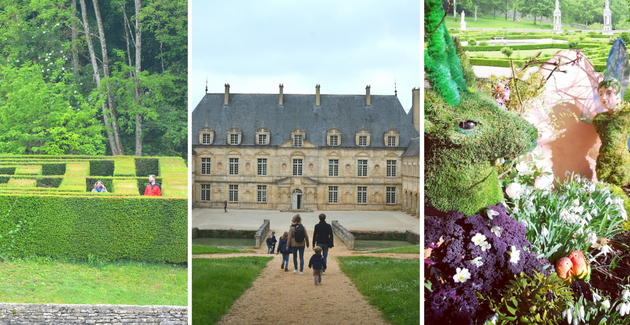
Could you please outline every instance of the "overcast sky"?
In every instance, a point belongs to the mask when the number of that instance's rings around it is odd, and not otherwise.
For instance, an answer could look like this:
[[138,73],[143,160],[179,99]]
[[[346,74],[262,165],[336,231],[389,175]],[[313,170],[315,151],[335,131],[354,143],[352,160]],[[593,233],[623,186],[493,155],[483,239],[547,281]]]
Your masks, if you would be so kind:
[[365,1],[212,1],[192,0],[191,10],[192,16],[192,40],[189,45],[192,49],[192,68],[189,72],[190,107],[195,108],[205,93],[206,77],[208,81],[208,93],[224,93],[224,84],[229,83],[231,93],[279,93],[278,84],[284,84],[284,94],[314,94],[316,84],[321,84],[321,94],[365,94],[366,85],[371,85],[371,95],[393,95],[396,86],[401,104],[408,111],[411,107],[412,87],[420,88],[420,0]]

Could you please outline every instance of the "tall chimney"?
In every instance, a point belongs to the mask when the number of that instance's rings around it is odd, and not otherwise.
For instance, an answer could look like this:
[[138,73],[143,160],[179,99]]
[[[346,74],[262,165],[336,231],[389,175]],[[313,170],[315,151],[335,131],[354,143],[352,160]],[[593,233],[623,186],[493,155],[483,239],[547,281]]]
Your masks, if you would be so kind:
[[414,87],[412,91],[412,118],[413,124],[416,130],[420,131],[420,88],[415,89],[417,88]]
[[283,106],[283,84],[280,84],[279,87],[279,105],[282,106]]
[[224,106],[228,106],[229,100],[229,91],[230,85],[226,83],[225,86],[224,104]]
[[321,100],[320,99],[320,86],[318,83],[316,86],[316,106],[318,106],[319,108]]
[[371,102],[370,87],[371,89],[370,85],[367,85],[366,88],[366,105],[369,106],[371,105]]

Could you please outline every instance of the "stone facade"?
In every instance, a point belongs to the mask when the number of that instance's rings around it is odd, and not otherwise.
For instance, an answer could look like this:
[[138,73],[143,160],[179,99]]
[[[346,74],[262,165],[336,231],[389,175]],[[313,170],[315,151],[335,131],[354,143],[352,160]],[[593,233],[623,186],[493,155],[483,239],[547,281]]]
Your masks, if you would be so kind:
[[228,201],[228,208],[286,210],[404,210],[410,213],[418,210],[418,203],[406,202],[416,197],[419,190],[419,152],[415,156],[403,157],[413,139],[419,137],[419,89],[413,89],[414,101],[409,114],[405,113],[396,96],[372,96],[366,87],[366,95],[319,95],[319,84],[314,95],[284,95],[281,86],[279,94],[230,94],[226,84],[226,94],[207,94],[193,112],[193,155],[191,160],[193,208],[223,208],[224,201]]
[[140,324],[159,325],[181,325],[188,324],[188,308],[177,306],[143,306],[121,305],[82,305],[60,304],[34,304],[12,303],[0,303],[0,324],[31,325],[69,324],[130,325]]
[[402,179],[403,189],[402,187],[403,194],[402,207],[403,211],[419,218],[420,214],[420,195],[419,191],[420,187],[420,168],[419,145],[419,137],[411,140],[408,148],[402,157]]

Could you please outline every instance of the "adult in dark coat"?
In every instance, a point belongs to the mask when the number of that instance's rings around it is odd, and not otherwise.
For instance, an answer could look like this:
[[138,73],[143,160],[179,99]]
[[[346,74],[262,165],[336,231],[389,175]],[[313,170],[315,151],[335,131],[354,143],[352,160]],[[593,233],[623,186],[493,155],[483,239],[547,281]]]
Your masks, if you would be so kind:
[[227,204],[228,204],[226,199],[224,202],[224,212],[227,213]]
[[[324,258],[325,265],[327,265],[328,250],[334,247],[333,234],[331,225],[325,222],[326,214],[320,214],[319,216],[320,222],[315,225],[313,239],[313,247],[318,246],[322,248],[322,254]],[[323,274],[325,274],[325,267],[323,270]]]

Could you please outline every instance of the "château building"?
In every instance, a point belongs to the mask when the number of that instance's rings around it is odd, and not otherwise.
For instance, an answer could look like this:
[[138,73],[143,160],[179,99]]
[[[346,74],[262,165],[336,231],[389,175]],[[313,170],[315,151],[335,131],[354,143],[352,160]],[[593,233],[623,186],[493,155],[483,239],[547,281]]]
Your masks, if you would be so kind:
[[396,95],[371,95],[369,85],[365,95],[332,95],[320,94],[320,85],[316,86],[316,94],[283,94],[282,84],[277,94],[233,94],[226,83],[224,93],[207,93],[192,113],[192,192],[194,208],[223,207],[224,201],[228,201],[228,208],[287,210],[401,210],[419,216],[419,89],[413,89],[412,109],[406,113]]

